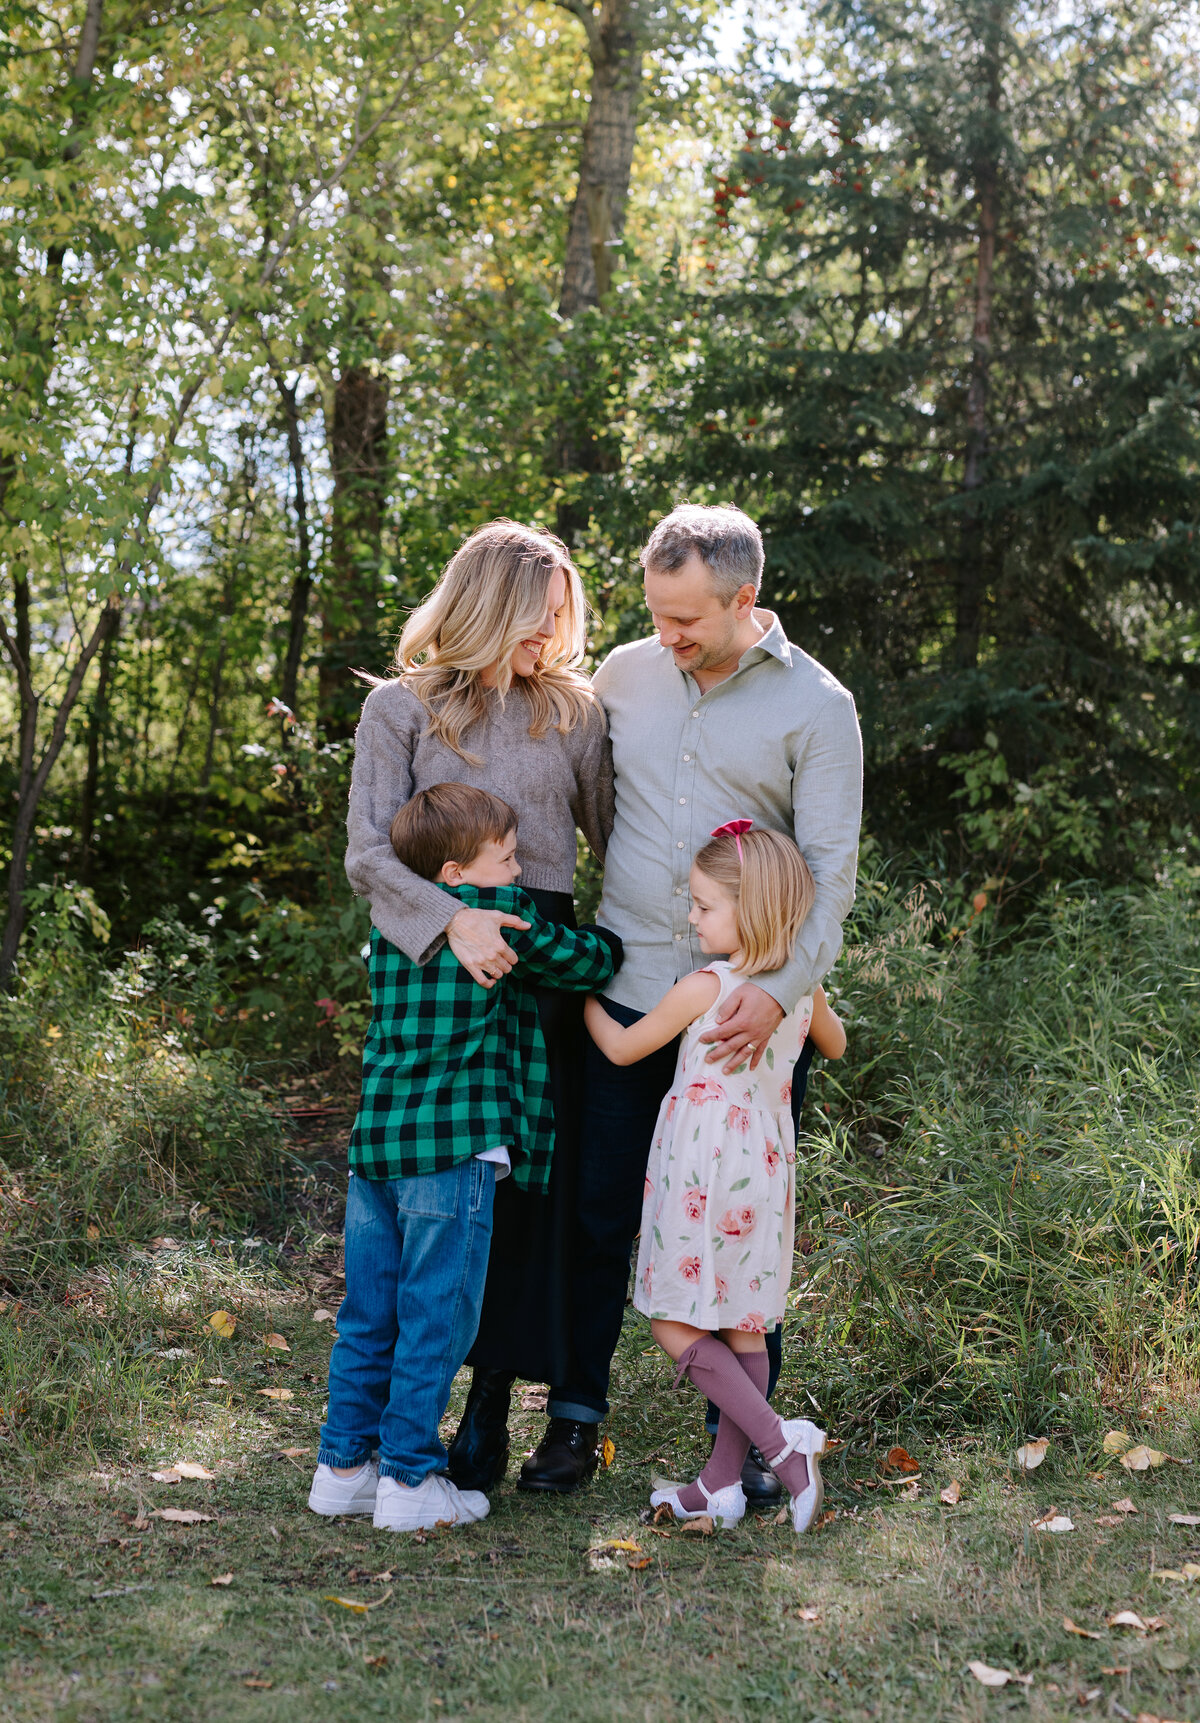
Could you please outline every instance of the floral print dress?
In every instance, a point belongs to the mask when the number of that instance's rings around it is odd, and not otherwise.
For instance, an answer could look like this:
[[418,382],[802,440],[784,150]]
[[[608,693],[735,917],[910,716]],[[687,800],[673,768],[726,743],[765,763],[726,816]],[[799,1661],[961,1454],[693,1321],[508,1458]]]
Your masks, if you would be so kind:
[[755,1071],[744,1065],[731,1075],[704,1061],[712,1046],[700,1043],[728,996],[746,980],[722,960],[705,967],[720,980],[720,991],[711,1008],[684,1031],[673,1084],[658,1114],[645,1183],[634,1304],[647,1317],[681,1321],[712,1332],[722,1327],[765,1333],[782,1319],[791,1273],[794,1241],[795,1139],[790,1103],[793,1068],[809,1029],[813,1000],[806,996],[775,1030]]

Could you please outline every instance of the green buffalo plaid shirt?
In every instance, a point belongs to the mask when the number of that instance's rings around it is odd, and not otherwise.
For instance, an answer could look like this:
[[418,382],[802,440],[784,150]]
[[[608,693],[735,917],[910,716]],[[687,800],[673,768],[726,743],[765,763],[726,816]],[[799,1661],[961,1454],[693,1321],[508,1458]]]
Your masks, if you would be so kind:
[[349,1162],[354,1173],[375,1180],[410,1177],[449,1169],[491,1147],[508,1146],[516,1185],[539,1193],[547,1189],[553,1145],[554,1120],[546,1052],[533,989],[537,984],[587,993],[607,985],[620,962],[621,940],[604,929],[571,930],[541,918],[531,899],[516,887],[485,889],[465,885],[446,889],[466,905],[516,914],[531,924],[527,930],[505,929],[506,939],[521,960],[511,974],[487,990],[475,982],[446,944],[425,965],[417,965],[372,928],[369,971],[373,1010],[364,1051],[360,1104],[350,1139]]

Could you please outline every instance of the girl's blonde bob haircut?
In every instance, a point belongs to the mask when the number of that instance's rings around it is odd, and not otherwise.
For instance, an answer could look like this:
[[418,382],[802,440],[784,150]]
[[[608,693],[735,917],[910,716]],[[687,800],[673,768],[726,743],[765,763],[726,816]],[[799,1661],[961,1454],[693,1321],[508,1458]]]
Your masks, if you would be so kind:
[[815,882],[801,851],[792,839],[772,830],[754,828],[741,834],[741,855],[734,835],[726,833],[711,838],[695,856],[693,865],[735,902],[741,974],[750,975],[779,969],[790,959],[798,932],[815,899]]
[[554,535],[499,518],[476,530],[451,558],[428,598],[412,613],[401,634],[393,669],[421,700],[431,715],[430,731],[472,764],[483,763],[462,746],[466,731],[487,713],[487,692],[481,673],[496,665],[496,688],[503,701],[513,684],[512,653],[519,643],[540,627],[545,614],[548,585],[556,570],[564,571],[567,596],[532,676],[518,679],[531,707],[530,736],[543,737],[552,725],[566,733],[596,706],[590,685],[577,668],[584,656],[589,609],[580,579],[564,543]]

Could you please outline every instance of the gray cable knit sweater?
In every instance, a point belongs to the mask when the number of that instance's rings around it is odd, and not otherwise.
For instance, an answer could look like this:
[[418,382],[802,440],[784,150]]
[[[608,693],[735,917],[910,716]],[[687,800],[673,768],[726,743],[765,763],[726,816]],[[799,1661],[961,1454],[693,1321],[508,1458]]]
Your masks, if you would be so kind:
[[369,901],[372,921],[386,939],[416,962],[426,962],[441,946],[446,926],[462,906],[456,898],[408,869],[392,851],[388,830],[396,812],[415,792],[443,781],[479,785],[508,802],[519,816],[517,858],[522,867],[521,886],[569,893],[576,863],[576,825],[600,861],[613,824],[613,772],[605,716],[597,701],[590,717],[565,734],[552,727],[541,740],[529,736],[530,707],[517,681],[503,703],[493,694],[488,717],[465,732],[464,747],[485,762],[476,767],[428,732],[429,713],[399,678],[375,687],[367,697],[358,728],[349,801],[346,871],[354,891]]

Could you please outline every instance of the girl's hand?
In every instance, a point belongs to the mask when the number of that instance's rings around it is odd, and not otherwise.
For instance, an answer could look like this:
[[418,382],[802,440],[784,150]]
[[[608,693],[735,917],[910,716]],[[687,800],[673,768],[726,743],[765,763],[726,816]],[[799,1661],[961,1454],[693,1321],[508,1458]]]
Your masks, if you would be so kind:
[[703,1043],[713,1043],[713,1050],[707,1055],[706,1063],[724,1062],[724,1074],[730,1074],[748,1060],[751,1071],[757,1067],[771,1035],[785,1014],[778,1002],[763,989],[752,983],[745,983],[730,995],[718,1017],[718,1026],[699,1037]]
[[446,929],[447,941],[454,955],[479,985],[489,988],[510,971],[518,961],[518,956],[506,942],[500,930],[504,927],[528,928],[531,924],[514,915],[495,911],[464,907],[452,919]]

